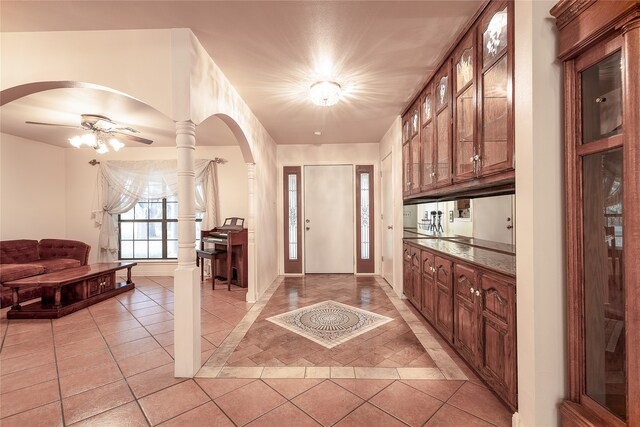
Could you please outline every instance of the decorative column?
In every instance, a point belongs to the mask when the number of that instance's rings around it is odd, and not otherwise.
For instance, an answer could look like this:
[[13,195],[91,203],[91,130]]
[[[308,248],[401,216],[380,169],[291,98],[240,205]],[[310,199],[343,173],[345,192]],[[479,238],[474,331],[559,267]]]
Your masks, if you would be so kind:
[[640,316],[638,312],[640,305],[640,264],[633,261],[633,254],[640,254],[640,222],[637,218],[640,207],[640,99],[640,62],[637,57],[640,50],[640,18],[636,12],[636,16],[622,27],[624,40],[623,45],[623,124],[624,144],[623,148],[624,198],[623,228],[625,236],[623,252],[625,254],[624,275],[625,302],[627,306],[627,312],[625,328],[627,332],[625,336],[627,349],[632,349],[633,353],[627,355],[627,422],[629,427],[640,426],[640,405],[631,401],[630,396],[640,396],[640,359],[631,355],[635,353],[636,357],[640,352]]
[[195,263],[195,173],[194,169],[195,149],[195,125],[190,121],[176,122],[178,198],[178,267],[174,273],[174,311],[175,377],[193,377],[201,367],[201,309],[199,273]]
[[257,298],[257,291],[256,270],[257,266],[256,259],[255,232],[256,207],[255,192],[255,163],[248,163],[248,199],[249,204],[248,209],[248,213],[249,217],[247,222],[248,234],[248,291],[246,297],[247,302],[254,303]]

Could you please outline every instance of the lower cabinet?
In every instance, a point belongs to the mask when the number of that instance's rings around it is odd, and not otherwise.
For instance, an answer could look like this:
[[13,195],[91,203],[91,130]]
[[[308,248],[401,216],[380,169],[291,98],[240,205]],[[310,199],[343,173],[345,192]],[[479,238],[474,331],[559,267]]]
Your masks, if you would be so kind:
[[516,337],[515,321],[516,317],[515,291],[515,282],[513,278],[465,263],[440,256],[430,251],[405,244],[404,271],[404,293],[410,301],[456,350],[514,411],[517,406]]
[[413,289],[411,261],[411,255],[412,247],[404,243],[403,250],[403,292],[406,297],[410,300],[412,300],[412,295]]
[[476,272],[471,268],[456,263],[454,271],[454,327],[455,346],[461,355],[474,367],[478,367],[478,353],[480,344],[479,333],[480,292],[478,291]]
[[436,296],[435,301],[436,306],[435,311],[435,328],[451,343],[453,343],[453,298],[451,270],[452,262],[442,257],[436,256],[435,261]]
[[421,265],[421,250],[417,248],[412,248],[411,253],[411,289],[409,298],[413,305],[419,310],[421,309],[422,282]]
[[421,251],[422,273],[422,285],[421,289],[422,293],[422,299],[420,311],[429,321],[433,323],[435,318],[435,299],[436,295],[435,274],[435,256],[427,251],[423,250]]
[[481,341],[483,345],[479,361],[483,376],[496,392],[500,395],[514,408],[517,404],[516,398],[517,390],[515,323],[515,285],[507,280],[490,274],[481,274],[480,279],[480,290],[482,297],[482,312],[480,320]]

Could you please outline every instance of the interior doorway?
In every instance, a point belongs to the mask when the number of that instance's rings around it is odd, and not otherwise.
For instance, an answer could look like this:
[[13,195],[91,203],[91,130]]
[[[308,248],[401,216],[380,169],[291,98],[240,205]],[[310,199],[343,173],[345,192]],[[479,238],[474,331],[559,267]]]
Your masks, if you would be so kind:
[[354,273],[354,170],[352,165],[320,165],[320,166],[304,166],[304,230],[305,242],[304,247],[305,273]]
[[393,287],[393,191],[392,158],[392,154],[390,154],[382,160],[382,184],[381,182],[383,215],[382,222],[382,277]]

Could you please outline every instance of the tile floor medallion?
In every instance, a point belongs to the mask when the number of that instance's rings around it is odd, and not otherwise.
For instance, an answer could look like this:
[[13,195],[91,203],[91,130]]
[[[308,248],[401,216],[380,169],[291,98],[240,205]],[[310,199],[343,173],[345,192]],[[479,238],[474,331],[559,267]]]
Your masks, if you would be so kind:
[[330,349],[360,335],[392,321],[392,318],[330,300],[322,302],[267,318],[267,320],[313,341],[325,347]]

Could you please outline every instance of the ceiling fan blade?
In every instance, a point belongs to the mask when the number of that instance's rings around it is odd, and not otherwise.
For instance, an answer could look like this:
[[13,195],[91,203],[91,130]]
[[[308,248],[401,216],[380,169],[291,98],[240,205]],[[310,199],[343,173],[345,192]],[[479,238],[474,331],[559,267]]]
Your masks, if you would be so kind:
[[25,121],[26,124],[30,124],[48,126],[63,127],[77,129],[84,129],[83,127],[75,125],[71,125],[59,124],[49,123],[30,121]]
[[113,132],[119,132],[123,131],[131,133],[140,133],[139,131],[130,127],[118,127],[110,130]]
[[152,144],[153,142],[154,141],[148,139],[133,135],[116,131],[107,132],[115,137],[115,138],[120,139],[126,141],[131,141],[146,144]]

